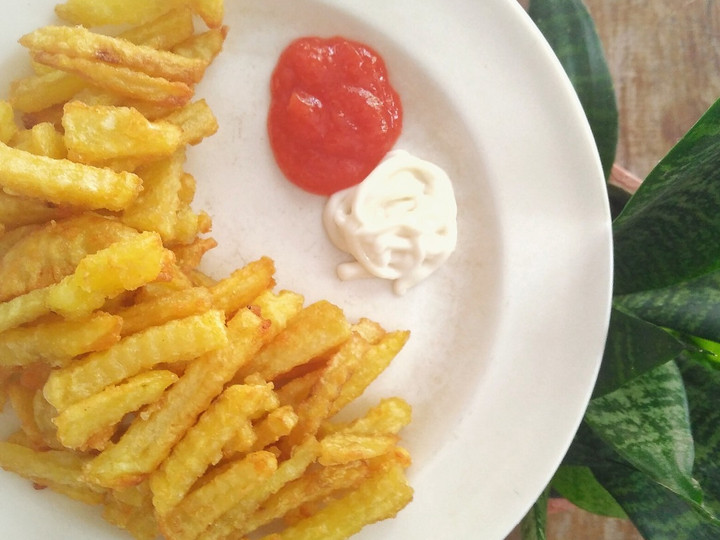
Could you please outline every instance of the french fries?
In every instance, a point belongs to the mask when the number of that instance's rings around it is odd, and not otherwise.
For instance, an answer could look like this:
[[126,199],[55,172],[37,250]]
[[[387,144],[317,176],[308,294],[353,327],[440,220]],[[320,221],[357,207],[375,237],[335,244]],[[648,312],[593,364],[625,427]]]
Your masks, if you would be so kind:
[[[259,537],[268,525],[277,532],[266,539],[344,539],[375,521],[392,517],[413,498],[404,473],[411,457],[400,445],[400,432],[411,420],[411,406],[400,398],[385,398],[357,419],[335,422],[335,416],[356,400],[401,350],[410,333],[386,330],[370,319],[350,322],[341,308],[324,299],[307,305],[301,293],[275,289],[275,263],[269,256],[258,257],[225,276],[214,276],[201,267],[204,254],[215,246],[209,214],[192,209],[196,180],[185,168],[186,153],[219,129],[210,104],[194,97],[195,87],[223,47],[227,33],[223,0],[69,0],[55,8],[59,17],[71,25],[43,27],[22,37],[36,74],[11,83],[7,101],[0,101],[0,404],[13,408],[21,428],[0,445],[0,466],[41,486],[102,508],[103,518],[139,539],[195,540]],[[108,25],[123,25],[117,36],[97,29]]]
[[90,209],[123,210],[135,199],[142,189],[142,181],[138,176],[130,172],[117,172],[67,160],[35,155],[0,143],[0,187],[13,194],[42,199],[58,205],[72,205]]

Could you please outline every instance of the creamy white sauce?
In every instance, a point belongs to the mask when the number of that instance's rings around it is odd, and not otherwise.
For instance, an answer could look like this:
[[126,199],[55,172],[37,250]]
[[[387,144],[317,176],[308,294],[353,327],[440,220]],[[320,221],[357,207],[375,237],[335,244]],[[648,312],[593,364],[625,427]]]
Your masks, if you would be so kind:
[[327,234],[336,247],[354,257],[356,261],[340,264],[336,270],[340,279],[348,280],[375,276],[393,281],[394,292],[402,296],[410,288],[427,277],[443,264],[454,250],[457,243],[457,206],[451,181],[443,169],[432,163],[418,158],[401,149],[389,153],[364,181],[355,186],[332,195],[326,205],[323,215],[323,221]]

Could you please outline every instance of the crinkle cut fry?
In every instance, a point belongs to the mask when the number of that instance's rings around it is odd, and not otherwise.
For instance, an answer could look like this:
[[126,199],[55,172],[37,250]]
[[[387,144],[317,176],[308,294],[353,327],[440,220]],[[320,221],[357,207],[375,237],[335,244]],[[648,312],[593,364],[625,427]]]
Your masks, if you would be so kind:
[[231,343],[224,348],[205,355],[190,363],[181,378],[170,389],[147,416],[136,418],[118,443],[102,452],[88,465],[86,473],[89,480],[105,487],[120,487],[136,483],[158,467],[201,413],[222,390],[224,385],[231,379],[239,367],[255,354],[262,345],[266,327],[264,320],[247,310],[241,310],[228,324]]
[[118,172],[77,163],[64,159],[56,159],[31,154],[0,143],[0,186],[17,194],[45,200],[60,205],[71,205],[91,209],[106,209],[116,211],[124,209],[135,199],[142,189],[141,179],[135,174],[128,172]]
[[261,540],[315,540],[319,538],[326,540],[345,540],[368,525],[384,519],[392,518],[412,500],[413,489],[408,485],[401,465],[395,464],[378,471],[362,483],[353,491],[339,499],[333,501],[313,515],[298,522],[279,533],[266,536]]
[[94,353],[51,374],[44,388],[44,395],[60,412],[72,404],[89,397],[109,386],[153,367],[161,362],[177,362],[190,361],[201,355],[224,347],[228,341],[223,314],[217,310],[210,310],[202,314],[168,322],[160,326],[151,327],[139,333],[126,337],[111,348]]

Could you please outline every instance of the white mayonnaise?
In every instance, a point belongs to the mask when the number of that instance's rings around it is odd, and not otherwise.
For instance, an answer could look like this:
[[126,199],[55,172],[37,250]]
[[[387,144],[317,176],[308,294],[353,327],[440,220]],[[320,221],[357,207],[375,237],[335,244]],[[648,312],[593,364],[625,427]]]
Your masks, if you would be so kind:
[[339,279],[347,280],[374,276],[394,281],[395,294],[402,295],[410,288],[428,276],[444,263],[457,246],[457,206],[451,181],[445,171],[436,165],[418,158],[402,150],[391,151],[362,183],[331,195],[324,210],[323,221],[327,234],[336,247],[352,255],[356,261],[340,264],[337,269]]

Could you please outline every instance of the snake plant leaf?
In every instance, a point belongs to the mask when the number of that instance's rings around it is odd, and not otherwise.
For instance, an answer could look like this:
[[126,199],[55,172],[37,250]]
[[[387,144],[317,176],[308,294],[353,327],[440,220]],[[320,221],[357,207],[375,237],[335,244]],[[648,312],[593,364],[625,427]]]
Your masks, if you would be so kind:
[[720,270],[720,159],[720,100],[711,106],[705,114],[654,168],[613,223],[614,250],[615,258],[614,293],[620,295],[659,289],[661,294],[666,293],[662,289],[684,283],[688,283]]
[[609,331],[600,370],[592,398],[599,397],[615,390],[642,374],[677,357],[686,348],[682,342],[662,328],[615,308],[611,312]]
[[570,79],[582,105],[594,137],[606,178],[608,178],[615,159],[618,137],[618,109],[611,75],[607,65],[601,41],[598,36],[594,22],[582,0],[532,0],[529,5],[528,13],[548,41]]
[[622,508],[646,540],[666,540],[689,539],[708,540],[718,537],[719,526],[712,513],[707,511],[705,507],[678,495],[656,481],[652,477],[631,464],[594,432],[587,422],[583,421],[564,460],[564,465],[588,466],[596,479]]
[[582,509],[592,513],[604,516],[624,519],[628,517],[623,509],[606,489],[598,482],[590,468],[586,466],[573,466],[563,465],[556,472],[551,482],[551,487],[563,497]]
[[645,540],[676,540],[681,539],[704,540],[715,540],[720,537],[720,524],[695,505],[681,498],[640,471],[629,465],[616,462],[608,462],[604,465],[594,467],[593,472],[598,479],[623,508]]
[[663,288],[641,291],[625,295],[615,295],[614,304],[651,323],[695,336],[714,341],[720,341],[720,269],[700,277]]
[[668,362],[638,377],[614,392],[591,400],[585,416],[585,421],[597,435],[626,461],[655,481],[693,504],[701,505],[703,498],[702,490],[692,476],[694,457],[694,446],[683,379],[675,362]]
[[720,394],[720,369],[704,361],[704,356],[697,360],[695,355],[684,354],[678,361],[686,387],[695,446],[695,459],[694,476],[700,483],[705,494],[705,506],[711,509],[716,517],[720,518],[720,453]]

